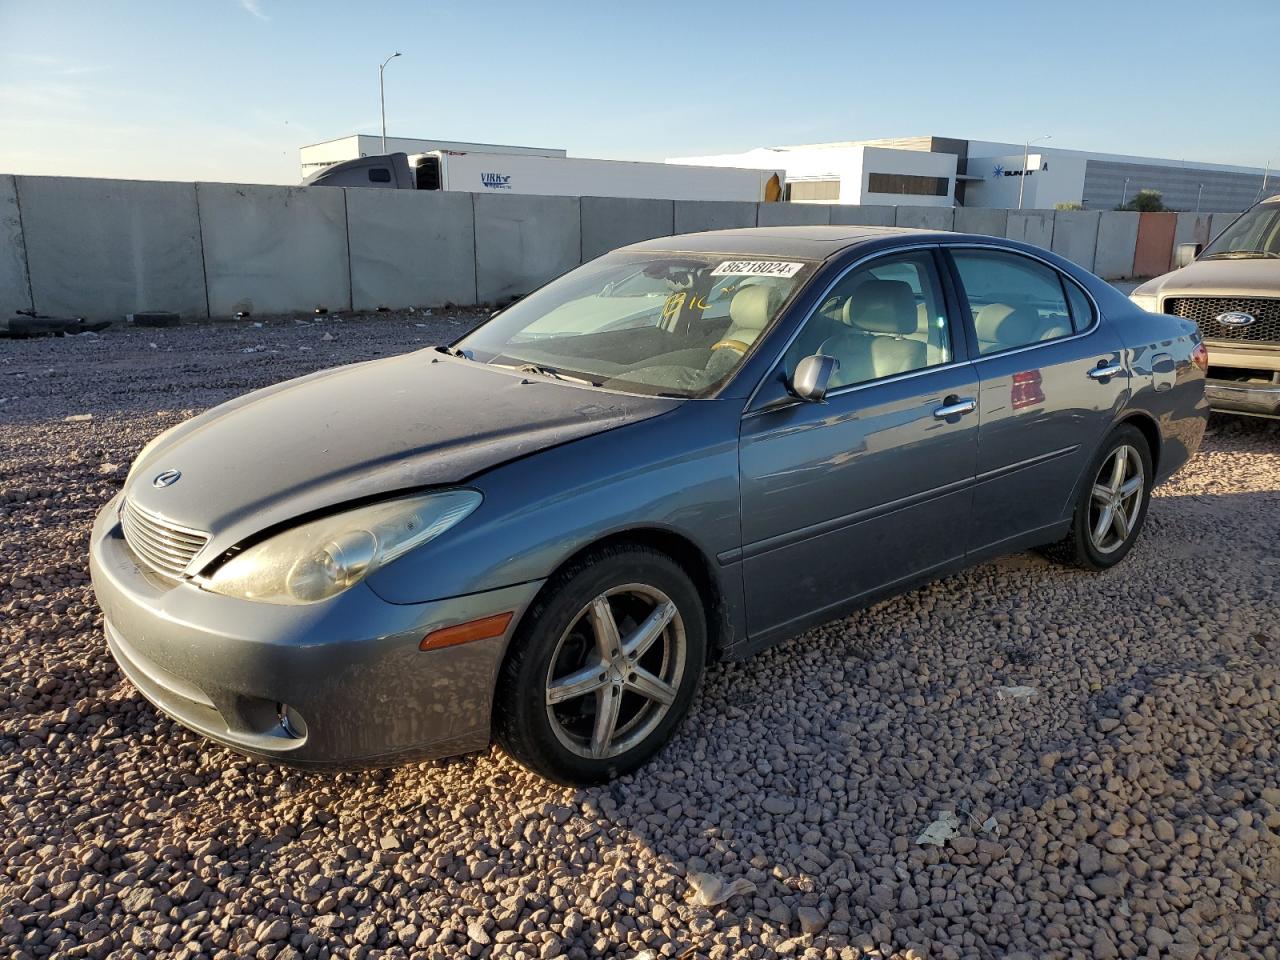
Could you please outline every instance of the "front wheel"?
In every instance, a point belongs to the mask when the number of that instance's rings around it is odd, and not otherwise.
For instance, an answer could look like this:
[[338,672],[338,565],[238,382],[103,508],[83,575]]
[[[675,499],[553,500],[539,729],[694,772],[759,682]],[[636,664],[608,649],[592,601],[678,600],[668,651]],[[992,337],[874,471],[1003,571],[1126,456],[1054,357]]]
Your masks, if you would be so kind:
[[1148,443],[1141,430],[1123,423],[1109,435],[1088,470],[1078,496],[1069,534],[1061,541],[1044,549],[1052,559],[1094,570],[1104,570],[1120,562],[1133,546],[1145,521],[1153,482],[1153,468]]
[[667,555],[639,545],[605,548],[572,565],[550,581],[525,616],[501,670],[495,694],[494,731],[499,744],[518,761],[551,780],[574,786],[604,782],[639,767],[665,744],[687,712],[701,678],[706,650],[705,614],[699,594],[685,571]]

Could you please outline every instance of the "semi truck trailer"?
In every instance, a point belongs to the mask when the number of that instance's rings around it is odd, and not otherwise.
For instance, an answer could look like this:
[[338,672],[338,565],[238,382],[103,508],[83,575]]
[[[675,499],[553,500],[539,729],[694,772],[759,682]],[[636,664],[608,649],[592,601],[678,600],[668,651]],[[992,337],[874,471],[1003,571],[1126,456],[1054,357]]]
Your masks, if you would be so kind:
[[597,196],[686,200],[774,201],[781,199],[785,174],[782,170],[699,166],[662,163],[448,151],[438,150],[420,154],[392,153],[342,161],[309,175],[302,183],[311,186],[334,186],[572,196]]

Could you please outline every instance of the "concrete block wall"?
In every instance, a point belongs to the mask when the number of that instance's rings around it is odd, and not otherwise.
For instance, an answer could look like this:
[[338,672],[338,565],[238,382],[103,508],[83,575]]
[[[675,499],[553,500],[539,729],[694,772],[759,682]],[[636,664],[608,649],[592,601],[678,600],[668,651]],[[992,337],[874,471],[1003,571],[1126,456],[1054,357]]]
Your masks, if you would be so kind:
[[759,204],[757,225],[762,227],[771,226],[800,225],[829,225],[831,221],[832,206],[823,204],[771,202]]
[[0,179],[0,317],[8,316],[20,310],[30,310],[32,306],[27,259],[15,178],[11,175],[2,175]]
[[831,209],[831,224],[844,225],[895,226],[897,207],[881,205],[833,205]]
[[955,217],[954,228],[956,232],[989,236],[1006,237],[1009,211],[996,208],[982,208],[960,207],[955,209]]
[[346,228],[349,254],[352,309],[402,308],[407,306],[475,303],[476,265],[474,242],[474,214],[471,194],[364,189],[346,191]]
[[1008,212],[1005,237],[1049,249],[1052,243],[1055,211],[1010,210]]
[[477,298],[480,303],[495,303],[525,294],[579,264],[582,252],[580,199],[575,197],[520,195],[476,194],[473,198],[475,215],[474,240]]
[[188,316],[201,316],[208,312],[195,184],[26,176],[16,178],[32,304],[37,311],[56,316],[83,316],[90,319],[119,319],[128,313],[150,310],[174,310]]
[[500,302],[524,294],[573,267],[619,246],[653,237],[721,228],[827,224],[915,227],[1009,237],[1053,250],[1109,280],[1166,270],[1174,242],[1209,239],[1226,227],[1235,214],[1140,215],[1132,212],[1021,210],[559,197],[129,181],[0,175],[0,321],[25,308],[53,315],[113,319],[145,309],[174,310],[189,318],[228,317],[242,309],[259,315],[308,310],[320,305],[333,310]]
[[955,209],[948,207],[898,206],[896,210],[895,225],[899,227],[951,231],[954,227]]
[[297,186],[257,186],[215,183],[196,184],[210,316],[225,317],[240,311],[262,314],[276,314],[322,306],[331,310],[350,309],[352,303],[347,237],[345,191],[325,191]]
[[757,226],[758,208],[762,205],[750,202],[728,201],[704,201],[676,200],[674,204],[674,226],[676,234]]
[[581,221],[581,261],[586,262],[624,245],[675,233],[675,200],[597,197],[582,197],[580,201]]
[[1127,211],[1100,211],[1097,238],[1094,272],[1105,279],[1113,280],[1132,277],[1140,214]]
[[1092,271],[1094,267],[1100,215],[1098,211],[1056,211],[1053,218],[1052,238],[1050,247],[1052,251],[1086,269]]

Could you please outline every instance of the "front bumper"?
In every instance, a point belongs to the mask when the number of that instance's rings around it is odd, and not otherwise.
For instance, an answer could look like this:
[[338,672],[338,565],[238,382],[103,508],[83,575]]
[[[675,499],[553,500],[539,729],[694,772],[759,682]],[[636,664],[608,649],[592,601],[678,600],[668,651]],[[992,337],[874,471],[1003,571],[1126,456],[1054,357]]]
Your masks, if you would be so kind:
[[1266,417],[1280,418],[1280,384],[1252,383],[1239,381],[1208,379],[1206,383],[1205,392],[1212,410]]
[[[494,681],[511,633],[541,585],[541,581],[421,604],[391,604],[362,584],[321,603],[299,606],[274,605],[216,595],[191,583],[166,580],[141,567],[125,542],[117,519],[118,497],[106,506],[97,519],[90,541],[90,568],[95,592],[103,612],[108,646],[124,673],[155,706],[188,728],[242,752],[294,764],[320,766],[383,766],[407,759],[445,756],[484,748],[488,743]],[[417,649],[422,636],[434,629],[514,610],[511,625],[503,636],[428,652]],[[280,704],[288,705],[288,724],[281,724]]]

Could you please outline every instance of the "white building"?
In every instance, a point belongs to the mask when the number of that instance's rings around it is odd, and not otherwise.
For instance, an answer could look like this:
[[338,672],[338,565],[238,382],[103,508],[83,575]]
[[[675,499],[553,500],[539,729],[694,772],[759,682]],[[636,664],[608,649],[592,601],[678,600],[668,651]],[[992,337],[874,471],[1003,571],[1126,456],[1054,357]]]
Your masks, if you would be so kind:
[[794,202],[811,202],[855,205],[868,204],[952,206],[955,198],[958,156],[953,153],[933,152],[857,143],[828,143],[755,149],[737,154],[668,158],[666,162],[676,164],[786,169],[786,198]]
[[736,154],[672,158],[671,163],[784,167],[792,201],[811,202],[1017,208],[1022,185],[1022,207],[1044,209],[1060,204],[1079,204],[1086,209],[1113,209],[1145,189],[1160,191],[1165,206],[1173,210],[1231,212],[1245,209],[1277,185],[1262,168],[1071,150],[1044,143],[1030,146],[1024,172],[1022,144],[925,136],[760,148]]
[[303,179],[320,169],[342,161],[397,152],[416,154],[435,150],[564,158],[567,152],[563,149],[475,143],[413,138],[387,137],[384,151],[382,137],[377,135],[353,135],[301,147],[299,153]]

